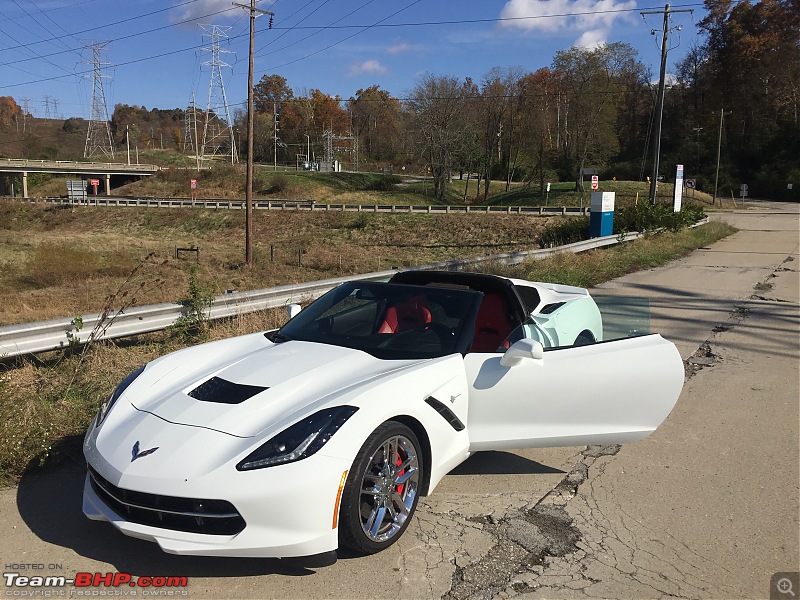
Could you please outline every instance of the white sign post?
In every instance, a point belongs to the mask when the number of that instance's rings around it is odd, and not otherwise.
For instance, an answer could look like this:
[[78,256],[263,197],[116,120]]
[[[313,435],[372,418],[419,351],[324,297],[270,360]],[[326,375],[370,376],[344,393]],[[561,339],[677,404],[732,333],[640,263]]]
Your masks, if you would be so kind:
[[673,208],[674,212],[680,212],[681,208],[682,200],[684,176],[684,167],[680,163],[676,168],[676,174],[673,198]]

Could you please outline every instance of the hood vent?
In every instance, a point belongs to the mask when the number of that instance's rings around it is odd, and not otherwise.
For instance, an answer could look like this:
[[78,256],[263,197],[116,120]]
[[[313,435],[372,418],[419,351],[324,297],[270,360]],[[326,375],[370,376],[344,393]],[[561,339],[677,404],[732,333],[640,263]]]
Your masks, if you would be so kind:
[[239,404],[269,388],[235,383],[215,376],[206,381],[190,392],[187,395],[201,401],[228,404]]

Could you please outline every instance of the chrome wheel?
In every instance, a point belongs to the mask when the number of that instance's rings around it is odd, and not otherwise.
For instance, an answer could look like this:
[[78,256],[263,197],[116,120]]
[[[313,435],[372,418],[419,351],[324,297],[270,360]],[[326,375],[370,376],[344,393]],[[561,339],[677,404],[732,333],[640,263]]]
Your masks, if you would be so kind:
[[360,553],[371,554],[385,549],[400,538],[412,519],[425,479],[423,448],[414,432],[404,424],[393,421],[387,421],[381,425],[367,438],[356,456],[346,482],[342,496],[338,530],[341,545]]
[[361,526],[366,536],[374,542],[384,542],[395,536],[402,528],[412,511],[419,487],[419,463],[417,449],[408,437],[397,435],[384,440],[371,457],[362,478],[360,488],[360,504]]

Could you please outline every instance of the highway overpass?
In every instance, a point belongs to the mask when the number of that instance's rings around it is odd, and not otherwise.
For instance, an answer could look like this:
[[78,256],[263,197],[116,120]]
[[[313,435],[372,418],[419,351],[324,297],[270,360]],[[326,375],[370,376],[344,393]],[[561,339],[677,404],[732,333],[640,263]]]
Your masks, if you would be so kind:
[[21,196],[28,198],[28,183],[27,179],[29,173],[48,173],[77,176],[88,179],[97,179],[102,181],[107,195],[111,193],[111,175],[126,176],[146,176],[151,175],[162,169],[158,165],[142,164],[130,165],[122,163],[106,163],[63,161],[54,161],[23,159],[14,159],[0,158],[0,195],[19,195],[18,191],[14,189],[14,182],[19,179],[21,183]]

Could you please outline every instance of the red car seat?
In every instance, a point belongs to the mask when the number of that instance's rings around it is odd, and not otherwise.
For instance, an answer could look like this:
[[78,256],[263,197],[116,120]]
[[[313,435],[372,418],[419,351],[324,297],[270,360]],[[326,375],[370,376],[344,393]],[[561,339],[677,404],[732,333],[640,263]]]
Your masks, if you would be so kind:
[[416,295],[401,303],[388,309],[386,315],[378,333],[402,333],[406,331],[423,328],[426,324],[431,322],[431,313],[426,307],[426,298],[422,295]]
[[482,300],[475,322],[475,332],[471,348],[471,352],[495,352],[515,327],[509,318],[508,305],[505,298],[499,294],[486,294]]

